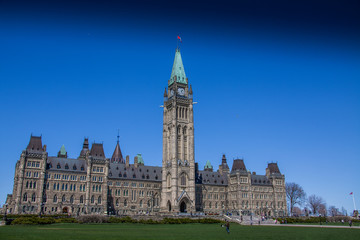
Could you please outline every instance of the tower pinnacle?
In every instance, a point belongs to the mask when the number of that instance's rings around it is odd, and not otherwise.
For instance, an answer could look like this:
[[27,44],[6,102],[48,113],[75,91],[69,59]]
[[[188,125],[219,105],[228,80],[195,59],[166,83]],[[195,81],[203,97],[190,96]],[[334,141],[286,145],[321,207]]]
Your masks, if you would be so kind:
[[187,84],[187,80],[183,64],[181,56],[180,49],[178,48],[177,47],[176,51],[173,65],[171,75],[169,82],[169,86],[176,81],[178,83],[180,83]]

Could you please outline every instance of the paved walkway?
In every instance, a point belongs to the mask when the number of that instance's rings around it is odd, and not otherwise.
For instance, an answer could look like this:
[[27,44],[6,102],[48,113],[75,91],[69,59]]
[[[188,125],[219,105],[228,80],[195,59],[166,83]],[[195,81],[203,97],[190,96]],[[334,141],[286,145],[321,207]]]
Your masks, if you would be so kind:
[[[356,229],[360,229],[360,226],[354,226],[350,227],[347,225],[341,226],[343,225],[316,225],[298,224],[264,224],[261,226],[270,226],[287,227],[309,227],[326,228],[343,228],[352,229],[352,228]],[[260,225],[255,225],[254,223],[254,226],[258,226]]]

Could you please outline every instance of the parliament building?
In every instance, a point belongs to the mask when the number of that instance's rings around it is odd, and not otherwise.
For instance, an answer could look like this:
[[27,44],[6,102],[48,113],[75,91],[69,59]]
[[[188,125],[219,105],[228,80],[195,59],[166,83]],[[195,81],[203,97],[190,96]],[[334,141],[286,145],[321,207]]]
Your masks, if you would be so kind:
[[7,196],[7,212],[15,214],[56,214],[65,213],[73,215],[94,214],[106,214],[113,215],[201,213],[208,214],[222,214],[276,216],[283,216],[287,213],[285,187],[285,177],[280,171],[277,163],[269,163],[265,171],[265,175],[258,175],[254,172],[248,171],[242,159],[234,159],[230,170],[225,154],[220,161],[219,169],[215,172],[209,160],[201,171],[195,161],[194,150],[193,92],[186,76],[180,52],[177,48],[170,79],[164,93],[163,116],[163,149],[162,166],[150,166],[146,165],[141,154],[136,155],[131,163],[129,155],[124,158],[118,140],[111,158],[106,157],[102,143],[93,143],[90,147],[88,138],[84,139],[83,145],[77,158],[68,157],[65,147],[61,147],[57,156],[49,156],[40,136],[31,136],[28,146],[23,150],[15,166],[13,193]]

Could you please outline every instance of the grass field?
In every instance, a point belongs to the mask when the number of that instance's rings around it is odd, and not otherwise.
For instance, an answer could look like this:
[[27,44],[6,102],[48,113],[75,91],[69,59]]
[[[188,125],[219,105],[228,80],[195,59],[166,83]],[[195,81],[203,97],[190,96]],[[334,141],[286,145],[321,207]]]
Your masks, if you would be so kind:
[[232,224],[230,229],[231,233],[227,234],[225,229],[218,224],[194,224],[154,225],[130,224],[53,224],[42,226],[6,226],[0,227],[0,240],[7,240],[18,239],[55,240],[60,239],[73,240],[81,239],[88,240],[99,239],[103,240],[122,239],[152,239],[161,240],[180,239],[184,240],[197,239],[204,239],[208,240],[215,239],[248,239],[261,240],[304,239],[329,240],[334,239],[338,240],[343,239],[360,239],[360,229],[319,228],[301,227],[255,226],[241,226],[236,224]]

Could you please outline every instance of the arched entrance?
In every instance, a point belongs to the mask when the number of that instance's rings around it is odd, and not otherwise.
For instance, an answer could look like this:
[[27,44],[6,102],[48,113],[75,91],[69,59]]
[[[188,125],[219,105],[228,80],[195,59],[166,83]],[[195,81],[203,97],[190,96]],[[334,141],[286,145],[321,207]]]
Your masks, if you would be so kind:
[[167,202],[169,212],[171,212],[171,204],[169,200],[168,203]]
[[180,212],[185,213],[187,212],[186,207],[187,207],[185,201],[182,201],[180,205]]
[[68,213],[68,208],[66,207],[64,207],[62,212],[64,213]]

